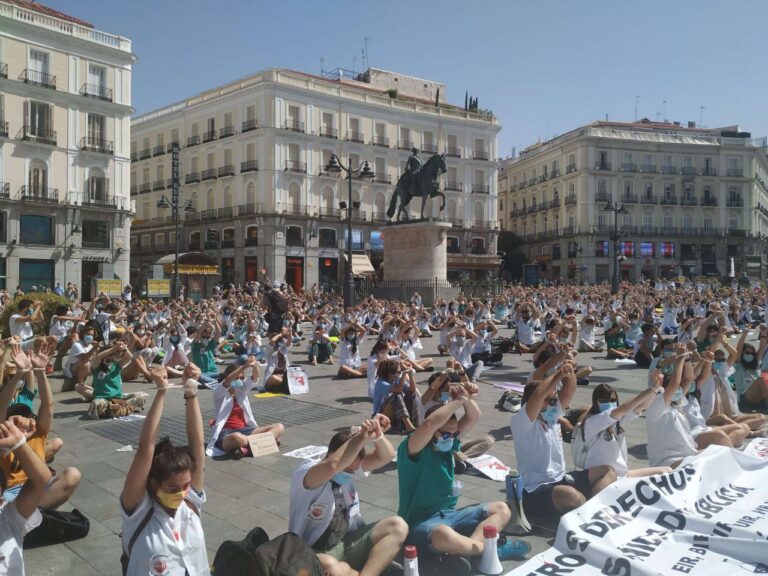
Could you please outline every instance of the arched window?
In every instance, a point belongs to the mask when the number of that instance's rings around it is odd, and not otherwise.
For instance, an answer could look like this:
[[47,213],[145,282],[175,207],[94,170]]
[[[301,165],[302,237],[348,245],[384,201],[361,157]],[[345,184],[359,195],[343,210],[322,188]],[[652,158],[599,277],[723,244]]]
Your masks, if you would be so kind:
[[201,250],[200,237],[200,231],[192,231],[189,236],[189,250]]
[[336,230],[332,228],[319,228],[319,248],[338,248],[337,237]]
[[235,245],[235,230],[233,227],[229,227],[222,230],[221,243],[221,248],[233,248]]
[[460,241],[459,237],[453,236],[447,236],[447,253],[456,254],[461,253]]
[[245,247],[254,246],[258,246],[258,226],[247,226],[245,233]]
[[218,229],[213,228],[209,228],[206,230],[205,245],[205,249],[215,249],[219,247],[220,234]]
[[304,246],[303,228],[299,226],[286,226],[286,246]]
[[471,245],[470,250],[472,254],[485,254],[485,239],[478,237],[473,237],[471,240]]

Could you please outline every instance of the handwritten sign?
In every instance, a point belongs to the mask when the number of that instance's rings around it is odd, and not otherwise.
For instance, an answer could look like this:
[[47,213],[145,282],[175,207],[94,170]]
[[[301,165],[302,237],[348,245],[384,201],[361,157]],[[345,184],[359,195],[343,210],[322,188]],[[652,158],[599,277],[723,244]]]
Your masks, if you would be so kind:
[[487,477],[495,481],[504,482],[510,470],[510,468],[505,465],[495,457],[490,455],[484,455],[473,458],[468,458],[467,460],[474,468]]
[[247,437],[252,456],[257,457],[274,453],[280,453],[274,435],[270,432],[254,434]]
[[287,371],[288,385],[289,391],[291,395],[296,395],[308,393],[308,378],[305,371],[301,367],[295,366],[290,366]]
[[318,446],[310,445],[300,448],[299,448],[284,454],[284,456],[300,459],[323,459],[327,453],[327,447],[323,446]]

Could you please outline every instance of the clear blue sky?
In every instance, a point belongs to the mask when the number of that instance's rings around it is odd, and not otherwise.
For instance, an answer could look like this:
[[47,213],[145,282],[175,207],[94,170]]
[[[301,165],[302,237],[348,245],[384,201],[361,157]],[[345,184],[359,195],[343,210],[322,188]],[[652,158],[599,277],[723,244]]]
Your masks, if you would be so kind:
[[764,0],[461,0],[301,0],[101,0],[42,0],[42,3],[92,22],[98,29],[131,37],[138,60],[133,71],[133,104],[139,114],[197,92],[268,67],[285,67],[318,74],[323,56],[326,68],[361,66],[361,51],[368,36],[369,65],[446,82],[448,101],[463,106],[465,90],[478,97],[480,107],[489,108],[501,119],[500,155],[598,119],[633,120],[635,112],[635,96],[639,94],[638,115],[655,119],[666,101],[667,119],[698,122],[702,105],[705,126],[736,124],[758,136],[768,135],[765,23],[768,19],[768,3]]

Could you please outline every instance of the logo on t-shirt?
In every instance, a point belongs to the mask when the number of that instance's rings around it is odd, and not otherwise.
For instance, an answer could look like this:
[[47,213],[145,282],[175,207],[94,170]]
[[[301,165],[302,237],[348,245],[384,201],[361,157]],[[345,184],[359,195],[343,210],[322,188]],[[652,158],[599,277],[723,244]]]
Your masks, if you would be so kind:
[[326,512],[327,506],[322,504],[313,504],[310,508],[308,513],[309,519],[317,521],[322,520],[324,517]]
[[150,576],[165,576],[168,572],[168,556],[164,555],[156,555],[151,558],[150,563]]

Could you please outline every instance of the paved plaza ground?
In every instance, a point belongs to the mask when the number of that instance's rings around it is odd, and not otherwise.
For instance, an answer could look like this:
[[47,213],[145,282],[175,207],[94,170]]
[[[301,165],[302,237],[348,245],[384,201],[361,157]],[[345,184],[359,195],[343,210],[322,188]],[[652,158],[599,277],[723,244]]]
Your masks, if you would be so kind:
[[[74,393],[55,393],[55,416],[53,432],[66,442],[53,467],[78,466],[84,478],[73,499],[61,509],[79,508],[92,521],[89,537],[75,542],[25,551],[27,575],[120,575],[120,538],[121,523],[118,499],[133,453],[116,450],[137,440],[140,423],[94,422],[87,417],[87,405]],[[202,518],[211,563],[221,541],[242,538],[251,527],[263,526],[272,537],[288,530],[290,476],[299,460],[271,454],[255,459],[207,461],[206,475],[207,500]],[[310,393],[290,398],[251,399],[259,424],[282,419],[289,420],[281,449],[283,453],[308,445],[326,445],[335,430],[352,425],[371,415],[366,380],[335,380],[337,366],[308,367],[303,343],[291,353],[291,362],[304,365],[310,377]],[[646,371],[606,360],[603,354],[580,354],[580,363],[591,365],[595,369],[590,386],[578,388],[573,405],[589,404],[594,384],[605,382],[616,387],[623,401],[646,386]],[[478,400],[484,415],[471,437],[488,433],[497,440],[490,453],[511,467],[515,465],[514,447],[508,425],[510,414],[494,407],[502,391],[482,384]],[[398,505],[397,471],[394,464],[357,482],[366,521],[374,521],[396,513]],[[459,506],[504,499],[504,484],[466,473]],[[523,381],[531,369],[531,355],[504,354],[504,367],[486,371],[481,380],[493,382]],[[183,402],[180,389],[168,391],[163,427],[172,437],[183,431]],[[645,420],[641,418],[626,426],[631,466],[645,465]],[[438,369],[445,365],[446,358],[436,353],[437,337],[423,339],[423,356],[432,356]],[[526,537],[533,547],[532,555],[549,547],[551,541],[545,534]],[[212,393],[200,391],[201,405],[206,419],[213,412]],[[127,392],[148,389],[149,385],[130,382],[124,386]],[[51,380],[54,392],[62,387],[59,373]],[[416,378],[422,390],[429,374],[421,374]],[[389,436],[396,448],[403,437]],[[504,562],[505,569],[513,569],[519,562]],[[363,353],[368,354],[372,341],[363,344]],[[566,447],[566,458],[570,464],[570,449]]]

